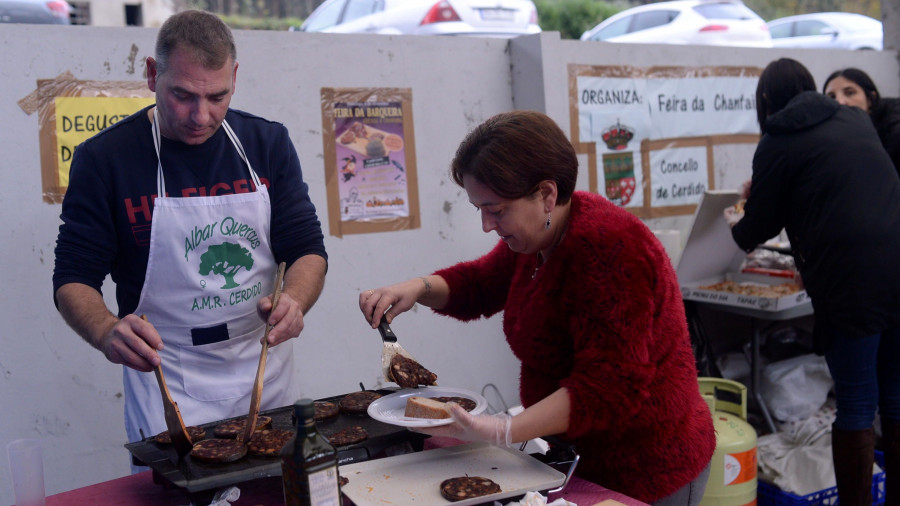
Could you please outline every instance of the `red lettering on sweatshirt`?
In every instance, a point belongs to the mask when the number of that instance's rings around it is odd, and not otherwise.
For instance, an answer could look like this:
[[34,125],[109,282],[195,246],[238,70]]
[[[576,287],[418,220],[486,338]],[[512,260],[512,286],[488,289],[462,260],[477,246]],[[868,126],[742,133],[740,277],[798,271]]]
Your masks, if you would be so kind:
[[[231,185],[223,182],[214,184],[210,190],[205,187],[188,187],[181,190],[181,196],[185,198],[196,196],[205,196],[210,195],[215,196],[236,193],[248,193],[252,191],[256,191],[256,186],[251,180],[245,179],[233,180]],[[155,194],[141,196],[137,199],[140,204],[135,205],[135,200],[131,198],[125,198],[124,203],[125,211],[128,217],[129,223],[134,224],[141,222],[151,223],[152,219],[152,204],[156,197]],[[259,178],[266,187],[270,187],[269,181],[264,178]]]

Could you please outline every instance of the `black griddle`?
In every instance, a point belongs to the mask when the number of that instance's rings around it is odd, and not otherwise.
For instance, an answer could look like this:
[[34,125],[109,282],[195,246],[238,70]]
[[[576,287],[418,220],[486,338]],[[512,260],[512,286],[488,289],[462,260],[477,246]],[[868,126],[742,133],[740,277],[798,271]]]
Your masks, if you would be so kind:
[[[180,462],[173,445],[159,444],[152,435],[140,441],[125,444],[125,448],[131,452],[133,461],[138,465],[145,465],[153,469],[154,483],[170,484],[183,489],[192,496],[240,483],[262,478],[281,476],[281,460],[277,457],[265,457],[250,455],[231,463],[217,464],[195,461],[188,455]],[[340,413],[335,419],[317,422],[318,431],[326,436],[350,426],[362,426],[368,433],[368,439],[355,444],[337,447],[340,465],[369,460],[391,447],[408,444],[411,451],[421,451],[427,435],[410,431],[403,427],[387,424],[374,419],[365,414],[359,415]],[[284,406],[259,413],[272,418],[272,428],[293,430],[293,406]],[[214,428],[221,423],[239,417],[199,425],[207,431],[205,439],[214,438]],[[344,395],[317,400],[338,403]],[[394,393],[396,389],[374,390],[383,396]]]

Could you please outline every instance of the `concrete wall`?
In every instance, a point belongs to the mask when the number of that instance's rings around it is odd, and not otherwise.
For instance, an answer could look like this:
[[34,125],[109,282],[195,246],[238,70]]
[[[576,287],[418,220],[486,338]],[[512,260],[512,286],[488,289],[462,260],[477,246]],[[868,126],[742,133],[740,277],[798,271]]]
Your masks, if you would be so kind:
[[[764,65],[777,56],[791,54],[808,65],[819,81],[833,68],[854,64],[869,70],[887,95],[899,94],[898,64],[894,55],[703,48],[614,45],[561,40],[555,32],[514,40],[252,32],[237,32],[240,65],[234,106],[286,124],[296,145],[313,200],[327,225],[319,92],[321,87],[400,87],[412,89],[422,228],[415,230],[336,237],[325,234],[331,264],[323,296],[307,318],[307,327],[296,347],[302,395],[318,398],[379,386],[381,341],[377,332],[369,328],[357,310],[359,291],[404,279],[482,254],[496,242],[496,236],[485,234],[463,191],[449,180],[446,169],[458,143],[469,129],[496,113],[517,108],[543,109],[569,130],[566,64],[677,65]],[[26,115],[16,103],[35,89],[37,80],[53,78],[68,70],[79,80],[144,80],[144,60],[151,52],[156,30],[140,28],[57,27],[2,25],[0,33],[0,107],[0,172],[6,182],[0,190],[0,255],[3,259],[0,282],[5,292],[0,307],[0,444],[26,437],[43,439],[47,492],[53,494],[122,476],[129,472],[122,413],[121,371],[70,331],[52,306],[50,281],[60,205],[42,203],[37,117]],[[507,404],[517,404],[518,365],[502,337],[500,317],[465,325],[420,309],[400,317],[393,326],[404,347],[439,374],[441,384],[480,392],[488,383],[496,385]],[[736,186],[749,175],[749,151],[731,155],[718,173],[717,187]],[[0,505],[13,503],[6,458],[0,458]],[[652,228],[690,229],[690,216],[652,220]],[[588,189],[585,169],[579,178],[579,189]],[[113,286],[103,290],[113,308]],[[486,394],[493,407],[500,408],[498,397]]]

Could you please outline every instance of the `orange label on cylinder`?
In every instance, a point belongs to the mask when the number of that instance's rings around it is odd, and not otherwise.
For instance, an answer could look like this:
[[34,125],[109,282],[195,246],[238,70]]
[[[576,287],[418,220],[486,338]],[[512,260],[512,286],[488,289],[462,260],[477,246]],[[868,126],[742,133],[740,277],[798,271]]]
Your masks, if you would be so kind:
[[736,485],[754,480],[757,476],[757,449],[755,447],[750,450],[744,452],[728,454],[724,455],[724,470],[723,474],[724,480],[724,485]]

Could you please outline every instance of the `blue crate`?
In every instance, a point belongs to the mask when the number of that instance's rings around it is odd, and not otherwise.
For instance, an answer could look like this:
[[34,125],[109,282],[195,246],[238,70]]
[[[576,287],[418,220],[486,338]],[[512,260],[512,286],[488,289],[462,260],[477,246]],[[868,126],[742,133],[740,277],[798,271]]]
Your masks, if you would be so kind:
[[[835,486],[802,496],[799,496],[789,492],[782,491],[774,485],[759,480],[757,491],[757,506],[811,506],[816,505],[833,506],[838,504],[838,494]],[[874,506],[885,503],[885,474],[883,471],[873,475],[872,493]],[[876,449],[875,458],[880,467],[884,468],[884,454]]]

